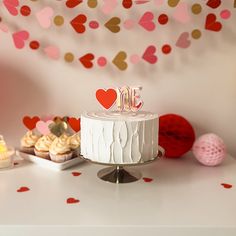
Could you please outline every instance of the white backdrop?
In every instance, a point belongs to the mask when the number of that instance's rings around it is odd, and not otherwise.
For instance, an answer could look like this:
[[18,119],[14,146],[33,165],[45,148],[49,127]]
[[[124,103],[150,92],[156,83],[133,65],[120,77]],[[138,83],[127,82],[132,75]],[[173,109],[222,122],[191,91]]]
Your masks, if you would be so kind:
[[[27,17],[18,16],[13,18],[1,7],[1,14],[3,21],[8,22],[13,30],[27,29],[35,39],[39,39],[42,42],[59,45],[63,52],[72,51],[77,53],[77,57],[89,52],[93,52],[97,55],[105,55],[111,60],[119,50],[125,50],[128,54],[137,53],[141,55],[148,45],[157,45],[159,61],[156,65],[149,65],[143,61],[137,66],[130,65],[127,71],[121,72],[111,64],[104,69],[96,67],[90,70],[84,69],[78,61],[68,65],[61,59],[53,62],[40,52],[33,52],[27,47],[21,50],[15,49],[10,34],[0,32],[0,131],[13,145],[18,145],[20,137],[25,133],[21,120],[24,115],[41,115],[50,114],[78,116],[85,110],[96,110],[100,109],[95,97],[95,90],[101,87],[110,87],[126,85],[139,85],[143,87],[142,96],[145,104],[143,109],[163,114],[168,113],[176,113],[184,116],[192,123],[196,130],[198,135],[207,132],[213,132],[221,136],[225,141],[231,153],[236,157],[236,131],[235,127],[236,117],[236,30],[235,26],[236,20],[236,8],[233,9],[232,1],[226,0],[219,10],[214,11],[217,15],[225,7],[231,6],[232,16],[230,20],[221,20],[224,26],[222,31],[218,33],[205,31],[203,27],[206,13],[213,10],[205,6],[201,15],[195,16],[191,15],[192,21],[187,24],[176,23],[173,19],[167,26],[158,26],[155,32],[147,33],[144,29],[138,28],[132,31],[122,30],[117,34],[111,33],[103,27],[97,30],[88,30],[84,35],[78,35],[69,27],[42,29],[33,16]],[[113,16],[127,18],[138,19],[145,11],[150,10],[157,15],[163,12],[171,14],[173,10],[165,4],[161,7],[157,7],[151,3],[135,7],[130,10],[118,7],[113,14],[106,16],[98,9],[90,9],[84,4],[73,10],[66,10],[62,3],[54,1],[39,1],[35,3],[27,1],[20,1],[30,4],[33,10],[40,9],[47,5],[53,6],[54,10],[64,15],[68,21],[79,13],[84,13],[93,19],[104,22]],[[199,27],[202,31],[202,38],[198,40],[192,40],[192,46],[187,49],[174,48],[172,54],[164,57],[160,52],[160,47],[165,41],[173,45],[181,32],[188,31]],[[187,1],[191,5],[194,1]]]

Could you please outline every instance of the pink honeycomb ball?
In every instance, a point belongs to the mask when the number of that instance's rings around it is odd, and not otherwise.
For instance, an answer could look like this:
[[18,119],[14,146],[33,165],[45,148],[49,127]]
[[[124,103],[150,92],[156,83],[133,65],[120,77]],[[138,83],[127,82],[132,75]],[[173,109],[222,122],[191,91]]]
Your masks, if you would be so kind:
[[192,149],[194,155],[198,161],[204,165],[209,166],[214,166],[219,165],[223,161],[226,156],[226,148],[224,143],[222,139],[218,136],[214,134],[210,133],[211,134],[206,134],[201,136],[195,141]]

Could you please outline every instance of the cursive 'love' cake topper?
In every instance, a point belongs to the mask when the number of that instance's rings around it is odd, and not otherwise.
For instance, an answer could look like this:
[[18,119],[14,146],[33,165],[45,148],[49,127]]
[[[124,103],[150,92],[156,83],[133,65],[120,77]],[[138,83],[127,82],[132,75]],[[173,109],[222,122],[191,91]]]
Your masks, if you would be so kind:
[[117,110],[121,112],[128,111],[136,112],[142,108],[143,104],[143,102],[140,96],[140,92],[143,88],[138,86],[137,87],[133,87],[123,86],[124,87],[120,87],[113,89],[114,88],[104,89],[98,89],[96,92],[96,97],[98,101],[102,106],[104,108],[108,110],[112,108],[116,102]]

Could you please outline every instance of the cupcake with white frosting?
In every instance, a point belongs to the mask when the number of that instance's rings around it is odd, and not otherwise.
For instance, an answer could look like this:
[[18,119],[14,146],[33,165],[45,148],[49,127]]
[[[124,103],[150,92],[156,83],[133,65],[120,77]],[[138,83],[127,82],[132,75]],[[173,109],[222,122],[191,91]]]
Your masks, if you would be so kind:
[[11,156],[15,153],[14,150],[14,149],[7,147],[6,143],[3,137],[3,136],[0,135],[0,169],[4,168],[8,168],[8,167],[12,166],[12,160]]
[[73,156],[75,157],[79,155],[80,153],[80,138],[79,134],[75,134],[71,136],[70,136],[68,140],[70,147],[73,152]]
[[49,149],[54,140],[55,140],[56,136],[52,134],[48,134],[48,135],[43,136],[39,139],[35,145],[34,152],[36,156],[46,159],[50,159],[49,153]]
[[30,154],[34,154],[34,150],[36,142],[37,142],[40,137],[41,136],[37,135],[31,131],[29,131],[22,137],[21,142],[21,148],[20,148],[22,152]]
[[70,146],[69,138],[65,133],[58,138],[55,139],[50,147],[49,152],[51,160],[55,162],[60,162],[58,163],[64,162],[71,159],[73,155],[73,153]]

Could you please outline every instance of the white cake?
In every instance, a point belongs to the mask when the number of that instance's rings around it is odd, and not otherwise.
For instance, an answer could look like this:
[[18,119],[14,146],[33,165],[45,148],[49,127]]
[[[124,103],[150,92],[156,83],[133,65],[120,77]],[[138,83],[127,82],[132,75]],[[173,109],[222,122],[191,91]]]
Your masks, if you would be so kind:
[[156,157],[158,152],[158,115],[148,112],[140,111],[136,113],[130,112],[108,112],[87,112],[81,116],[81,154],[86,158],[96,162],[106,163],[121,164],[142,163],[147,161]]

